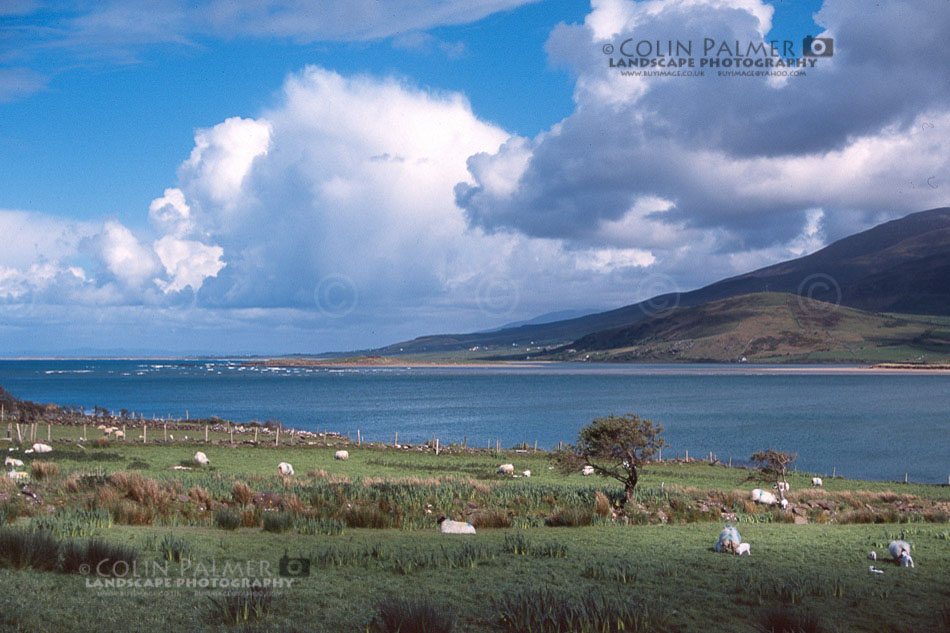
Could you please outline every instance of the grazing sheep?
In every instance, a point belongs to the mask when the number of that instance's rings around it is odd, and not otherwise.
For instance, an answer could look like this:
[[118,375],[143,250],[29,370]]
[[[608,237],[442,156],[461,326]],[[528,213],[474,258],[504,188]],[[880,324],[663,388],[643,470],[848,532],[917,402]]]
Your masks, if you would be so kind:
[[24,462],[20,460],[10,457],[6,457],[4,464],[13,468],[19,468],[24,466]]
[[453,521],[443,516],[438,519],[438,523],[440,528],[440,532],[446,534],[476,534],[476,530],[470,523]]
[[513,464],[507,463],[499,466],[496,472],[500,474],[512,475],[514,472],[514,468]]
[[813,477],[811,481],[813,486],[816,487],[822,487],[823,485],[822,479],[819,477]]
[[125,432],[121,430],[116,430],[114,433],[115,439],[125,439]]
[[32,446],[32,450],[36,453],[49,453],[53,451],[52,447],[46,444],[38,443],[34,443]]
[[291,464],[286,462],[279,463],[277,468],[280,475],[290,476],[294,475],[294,470]]
[[593,466],[589,465],[585,465],[580,473],[584,476],[589,476],[594,474],[594,470]]
[[744,554],[751,555],[750,548],[750,543],[741,543],[735,553],[740,556]]
[[790,485],[786,482],[778,482],[773,488],[780,492],[790,492]]
[[200,451],[197,451],[194,456],[194,462],[200,465],[209,465],[210,461],[206,454]]
[[721,531],[714,548],[716,552],[721,552],[736,553],[741,544],[741,538],[737,529],[733,525],[729,525]]
[[349,456],[348,451],[344,450],[337,450],[334,455],[334,459],[344,461],[348,460]]
[[23,479],[28,479],[30,475],[26,472],[12,470],[7,473],[7,475],[11,480],[17,481]]
[[876,551],[872,550],[869,554],[869,560],[874,561],[876,561],[878,558]]
[[523,470],[522,476],[529,478],[531,477],[531,471],[529,470],[525,470],[524,472]]
[[906,567],[914,567],[914,562],[910,555],[911,547],[907,542],[894,540],[889,543],[889,552],[896,565],[897,564]]

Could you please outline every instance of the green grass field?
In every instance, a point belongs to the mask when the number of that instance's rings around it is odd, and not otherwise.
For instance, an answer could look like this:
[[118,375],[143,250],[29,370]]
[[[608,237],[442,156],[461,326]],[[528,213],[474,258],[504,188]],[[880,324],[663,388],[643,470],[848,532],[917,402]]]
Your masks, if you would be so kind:
[[[27,487],[40,501],[25,498],[7,478],[0,489],[0,517],[9,531],[45,527],[60,539],[86,542],[91,536],[135,550],[140,581],[169,578],[167,588],[107,586],[116,578],[12,567],[9,552],[0,551],[0,631],[367,631],[380,604],[396,598],[426,598],[437,612],[457,618],[454,631],[601,630],[580,619],[569,629],[502,621],[502,613],[552,617],[561,604],[590,596],[634,609],[640,616],[624,630],[671,631],[762,631],[766,613],[805,617],[808,631],[946,631],[950,621],[950,526],[950,487],[825,478],[823,490],[811,490],[809,473],[792,473],[790,501],[806,510],[807,525],[790,524],[791,515],[748,503],[748,490],[767,485],[748,481],[749,471],[700,462],[653,464],[642,474],[637,510],[613,519],[621,488],[596,477],[566,476],[550,469],[545,453],[443,453],[349,446],[349,461],[333,460],[337,439],[296,446],[114,442],[102,448],[78,448],[76,427],[53,427],[54,451],[35,460],[57,465],[39,468]],[[175,584],[217,577],[240,580],[235,564],[277,574],[283,556],[306,559],[310,573],[274,590],[258,613],[252,608],[230,620],[221,608],[225,590]],[[750,557],[715,554],[711,548],[728,518],[752,547]],[[913,544],[916,569],[898,568],[887,559],[888,541],[901,537]],[[475,536],[441,535],[435,523],[440,514],[477,523]],[[211,468],[184,471],[171,468],[189,462],[197,449],[209,455]],[[496,466],[506,461],[533,473],[529,479],[495,475]],[[231,512],[244,527],[222,529],[214,515]],[[278,477],[275,466],[282,460],[294,464],[294,478]],[[884,559],[874,563],[884,574],[869,574],[868,552],[873,549]],[[242,498],[234,484],[247,484],[249,496]],[[30,456],[15,453],[32,467]]]

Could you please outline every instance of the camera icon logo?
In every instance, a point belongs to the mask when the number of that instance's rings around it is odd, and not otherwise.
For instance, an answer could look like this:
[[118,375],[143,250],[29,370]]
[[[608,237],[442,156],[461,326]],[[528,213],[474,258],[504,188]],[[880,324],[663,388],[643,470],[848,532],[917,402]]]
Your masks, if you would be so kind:
[[834,50],[834,42],[833,38],[815,38],[811,36],[806,36],[803,41],[803,56],[810,57],[832,57]]
[[293,558],[289,557],[285,554],[279,561],[279,565],[278,569],[280,577],[295,578],[306,577],[310,575],[310,560],[307,558]]

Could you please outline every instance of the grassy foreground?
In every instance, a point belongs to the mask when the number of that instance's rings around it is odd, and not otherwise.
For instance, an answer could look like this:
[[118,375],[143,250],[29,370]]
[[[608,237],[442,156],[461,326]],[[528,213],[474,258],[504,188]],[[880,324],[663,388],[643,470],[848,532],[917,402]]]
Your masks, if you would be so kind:
[[[333,460],[339,438],[292,446],[178,443],[138,444],[121,442],[83,448],[63,438],[49,455],[34,456],[12,451],[35,476],[20,486],[5,478],[0,489],[0,516],[7,534],[47,533],[64,543],[98,538],[113,546],[105,572],[123,552],[135,556],[137,577],[120,568],[111,576],[35,564],[15,569],[7,539],[0,551],[0,631],[366,631],[380,608],[404,598],[427,598],[430,610],[456,620],[455,631],[601,631],[622,619],[628,631],[757,631],[784,619],[796,619],[805,631],[946,631],[950,625],[950,491],[948,487],[824,478],[824,490],[811,490],[809,473],[792,474],[792,512],[774,512],[748,502],[748,471],[704,463],[660,463],[645,469],[636,508],[618,513],[619,487],[593,477],[565,476],[550,470],[544,453],[448,453],[349,446],[349,461]],[[884,559],[874,563],[884,574],[869,574],[867,554],[872,548],[885,559],[888,541],[904,537],[913,545],[916,569],[900,569]],[[712,545],[725,522],[734,522],[753,551],[747,558],[713,553]],[[246,594],[196,583],[245,579],[249,565],[258,576],[284,585]],[[441,535],[435,527],[439,514],[477,524],[476,536]],[[212,460],[209,468],[174,471],[198,449]],[[532,472],[530,479],[497,476],[494,469],[503,461]],[[294,464],[295,477],[278,477],[275,466],[282,460]],[[556,623],[570,602],[577,607],[568,629]],[[307,575],[279,576],[282,558],[288,571]],[[121,584],[138,577],[138,588]],[[75,429],[55,429],[54,438]]]

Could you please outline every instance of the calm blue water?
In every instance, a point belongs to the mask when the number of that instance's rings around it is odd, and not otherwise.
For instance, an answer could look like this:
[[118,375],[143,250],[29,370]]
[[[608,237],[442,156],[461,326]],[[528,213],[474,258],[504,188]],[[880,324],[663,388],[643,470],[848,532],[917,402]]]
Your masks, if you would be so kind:
[[237,421],[277,419],[298,428],[356,433],[358,428],[367,439],[391,440],[397,430],[401,441],[421,442],[435,434],[444,443],[467,438],[470,445],[485,445],[499,438],[505,447],[523,441],[547,447],[575,439],[579,428],[595,417],[612,413],[634,412],[663,424],[670,446],[663,455],[716,453],[720,459],[744,459],[756,449],[773,446],[799,453],[799,469],[879,480],[902,479],[907,471],[912,481],[946,483],[950,468],[950,375],[888,375],[865,373],[797,373],[793,370],[763,373],[747,366],[612,366],[566,365],[506,368],[385,368],[336,370],[246,368],[235,362],[79,361],[1,361],[0,383],[17,397],[43,402],[129,410],[150,416],[217,416]]

